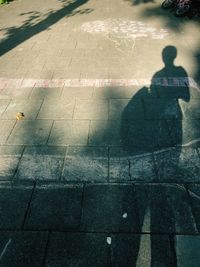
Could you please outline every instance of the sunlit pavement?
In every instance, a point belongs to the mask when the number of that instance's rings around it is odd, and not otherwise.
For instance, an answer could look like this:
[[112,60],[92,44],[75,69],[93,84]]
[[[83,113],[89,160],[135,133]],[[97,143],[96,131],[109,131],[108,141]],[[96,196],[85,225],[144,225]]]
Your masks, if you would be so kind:
[[169,266],[200,267],[200,244],[200,108],[200,52],[199,18],[176,18],[171,10],[162,10],[160,1],[109,0],[45,1],[16,0],[0,7],[0,197],[0,266],[6,267],[59,266]]

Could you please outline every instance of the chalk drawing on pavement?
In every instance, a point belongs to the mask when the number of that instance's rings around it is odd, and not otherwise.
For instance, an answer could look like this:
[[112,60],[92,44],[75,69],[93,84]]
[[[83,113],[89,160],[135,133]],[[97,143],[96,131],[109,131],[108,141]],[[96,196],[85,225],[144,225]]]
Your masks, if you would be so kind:
[[146,38],[150,38],[155,40],[159,40],[164,39],[168,34],[167,29],[158,29],[142,22],[138,21],[134,21],[126,19],[107,19],[105,20],[99,20],[83,23],[81,27],[81,31],[86,32],[92,34],[100,34],[115,43],[115,46],[118,50],[123,45],[132,49],[133,49],[136,39]]

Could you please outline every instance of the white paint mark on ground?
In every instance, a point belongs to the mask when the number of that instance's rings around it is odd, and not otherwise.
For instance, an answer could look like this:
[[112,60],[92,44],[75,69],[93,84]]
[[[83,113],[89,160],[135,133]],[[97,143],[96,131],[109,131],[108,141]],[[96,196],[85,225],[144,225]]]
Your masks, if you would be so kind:
[[111,237],[107,237],[107,244],[110,245],[111,245],[112,241]]
[[6,252],[6,251],[8,247],[11,243],[11,239],[10,238],[4,247],[3,251],[1,253],[0,257],[0,261],[1,261]]
[[131,86],[146,86],[153,85],[169,87],[187,87],[189,86],[196,89],[200,91],[199,85],[195,81],[192,77],[182,77],[160,78],[153,79],[151,78],[129,79],[19,79],[5,78],[1,77],[0,80],[0,89],[11,88],[26,88],[35,87],[52,88],[59,88],[64,86],[67,87],[119,87],[124,86],[122,87]]
[[99,33],[107,37],[108,35],[112,38],[123,39],[130,39],[132,40],[138,38],[144,38],[149,37],[153,39],[164,39],[168,34],[168,33],[167,29],[158,29],[142,22],[138,21],[134,21],[126,19],[107,19],[105,20],[98,20],[84,23],[81,27],[81,31],[87,32],[93,34]]
[[125,219],[126,219],[128,215],[126,214],[128,213],[125,213],[121,216]]

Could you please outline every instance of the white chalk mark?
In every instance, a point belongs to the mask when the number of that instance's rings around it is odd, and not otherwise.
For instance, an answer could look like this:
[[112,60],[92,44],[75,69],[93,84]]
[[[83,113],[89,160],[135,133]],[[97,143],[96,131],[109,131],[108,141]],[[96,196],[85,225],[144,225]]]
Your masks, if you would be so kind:
[[83,79],[85,78],[79,79],[22,79],[2,78],[0,80],[0,89],[13,88],[21,88],[34,87],[53,88],[57,88],[65,86],[66,87],[119,87],[124,86],[122,87],[131,86],[149,86],[151,85],[169,87],[192,87],[200,92],[200,88],[193,78],[189,77],[182,77],[158,78],[154,79],[150,78],[128,79]]
[[112,241],[111,237],[107,237],[107,244],[110,245],[111,245]]
[[126,214],[128,213],[125,213],[121,216],[125,219],[126,219],[128,215]]
[[4,247],[3,251],[1,253],[0,257],[0,261],[1,261],[3,257],[6,252],[7,249],[11,242],[11,240],[10,238]]

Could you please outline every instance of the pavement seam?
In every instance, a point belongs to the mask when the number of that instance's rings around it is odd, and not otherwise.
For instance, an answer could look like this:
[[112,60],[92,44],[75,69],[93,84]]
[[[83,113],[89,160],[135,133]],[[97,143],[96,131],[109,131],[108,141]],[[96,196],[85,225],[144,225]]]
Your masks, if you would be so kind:
[[50,231],[48,231],[48,234],[45,248],[44,252],[44,256],[42,261],[42,265],[40,266],[45,267],[48,254],[48,250],[50,245],[50,239],[52,232]]
[[14,181],[17,176],[18,169],[21,162],[22,158],[23,157],[26,146],[23,146],[23,149],[19,158],[19,160],[14,173],[12,178],[11,181]]
[[184,184],[184,186],[187,196],[189,204],[191,209],[191,213],[192,213],[195,225],[197,232],[198,234],[199,232],[199,230],[197,226],[198,225],[195,214],[194,209],[194,208],[191,196],[189,190],[188,185]]
[[35,190],[36,186],[36,182],[35,180],[33,186],[29,201],[28,202],[26,210],[22,224],[21,229],[22,230],[23,230],[26,222],[26,218],[27,219],[31,204]]
[[48,146],[48,143],[53,129],[55,123],[55,119],[54,121],[53,119],[52,124],[50,128],[49,133],[47,137],[46,144],[44,144]]
[[171,261],[173,267],[178,267],[177,263],[177,259],[176,246],[175,239],[175,235],[169,235],[170,248],[171,250],[172,255],[171,259],[172,263]]

